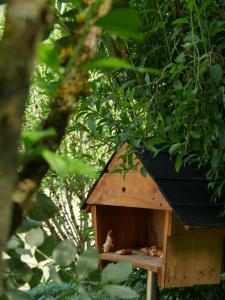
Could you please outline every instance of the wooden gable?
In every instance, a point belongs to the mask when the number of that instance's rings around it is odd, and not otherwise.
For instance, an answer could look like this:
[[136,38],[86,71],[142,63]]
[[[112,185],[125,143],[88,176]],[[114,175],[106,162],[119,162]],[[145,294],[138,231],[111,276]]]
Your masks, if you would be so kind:
[[122,160],[121,156],[125,153],[126,149],[125,144],[114,156],[106,168],[100,179],[88,197],[86,201],[87,205],[99,204],[104,205],[123,206],[128,207],[145,208],[167,210],[171,210],[170,206],[159,189],[157,185],[151,177],[150,175],[143,176],[140,172],[142,165],[141,161],[133,153],[133,163],[136,167],[135,171],[131,170],[125,174],[123,173],[115,173],[115,170],[120,168]]

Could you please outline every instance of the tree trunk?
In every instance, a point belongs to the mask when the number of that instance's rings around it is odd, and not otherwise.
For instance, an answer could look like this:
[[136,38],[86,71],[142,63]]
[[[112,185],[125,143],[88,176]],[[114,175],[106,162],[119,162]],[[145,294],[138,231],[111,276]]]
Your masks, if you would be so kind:
[[[5,29],[3,38],[0,47],[0,214],[0,277],[3,273],[1,257],[8,237],[10,225],[12,196],[16,182],[17,166],[18,141],[20,134],[26,99],[28,98],[29,89],[37,43],[40,39],[44,27],[46,23],[47,11],[47,0],[9,0],[7,8]],[[0,298],[2,294],[1,277],[0,279]]]

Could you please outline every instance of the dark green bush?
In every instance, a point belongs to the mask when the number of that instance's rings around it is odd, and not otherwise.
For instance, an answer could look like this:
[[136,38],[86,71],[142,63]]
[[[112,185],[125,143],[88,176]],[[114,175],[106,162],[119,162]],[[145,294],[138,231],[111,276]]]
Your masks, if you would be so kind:
[[[58,296],[65,295],[65,300],[73,300],[77,294],[77,287],[75,284],[65,283],[58,285],[60,284],[52,283],[48,283],[44,284],[41,284],[34,288],[29,291],[30,296],[35,300],[56,300]],[[70,296],[66,296],[67,294],[71,294],[71,292],[75,292],[73,296],[69,295]]]

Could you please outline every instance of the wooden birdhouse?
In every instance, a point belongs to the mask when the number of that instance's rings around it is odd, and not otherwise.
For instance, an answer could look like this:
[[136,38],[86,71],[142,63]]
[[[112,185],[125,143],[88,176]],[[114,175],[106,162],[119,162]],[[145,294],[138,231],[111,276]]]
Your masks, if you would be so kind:
[[[120,168],[121,158],[126,150],[125,144],[109,161],[100,177],[91,190],[83,206],[87,211],[91,212],[95,231],[96,244],[101,253],[101,260],[115,262],[125,260],[131,262],[134,266],[158,273],[157,279],[159,287],[184,287],[203,284],[219,284],[223,258],[223,245],[225,218],[219,218],[219,214],[223,209],[222,202],[210,203],[211,196],[207,186],[207,180],[195,170],[190,167],[185,167],[177,173],[174,168],[174,162],[167,152],[161,152],[155,157],[146,150],[133,155],[133,162],[137,167],[135,171],[130,170],[126,174],[115,172]],[[102,248],[110,229],[114,247],[104,254]],[[132,254],[121,255],[121,249],[130,249]],[[150,254],[153,244],[157,249],[159,255]],[[147,173],[144,177],[140,171],[143,166]]]

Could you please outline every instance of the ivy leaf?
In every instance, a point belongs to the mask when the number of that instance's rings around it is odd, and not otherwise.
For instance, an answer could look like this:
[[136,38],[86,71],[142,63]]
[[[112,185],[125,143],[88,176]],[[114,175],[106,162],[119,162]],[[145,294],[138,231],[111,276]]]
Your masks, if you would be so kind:
[[210,70],[211,71],[211,75],[214,81],[216,81],[218,83],[222,80],[223,76],[223,71],[222,67],[218,64],[216,64],[212,66]]
[[111,297],[117,297],[123,299],[130,299],[139,298],[139,295],[134,291],[130,288],[125,286],[111,285],[106,285],[103,287],[103,291]]
[[77,252],[77,250],[72,240],[65,240],[62,242],[54,249],[53,254],[53,258],[56,262],[58,264],[61,266],[65,267],[70,265],[72,263],[76,256]]
[[44,241],[44,233],[42,229],[40,228],[34,228],[30,230],[27,234],[25,239],[28,245],[29,244],[31,246],[40,246]]
[[125,8],[123,9],[115,9],[110,12],[105,16],[101,18],[97,21],[97,25],[105,30],[118,36],[124,38],[131,38],[135,40],[142,40],[144,36],[139,30],[142,25],[142,22],[138,14],[135,10],[131,9],[127,9]]
[[119,262],[115,264],[113,263],[108,264],[103,270],[102,272],[101,281],[103,284],[106,283],[113,283],[118,284],[126,280],[131,273],[132,271],[132,265],[128,262],[124,262]]
[[37,197],[35,202],[33,202],[31,209],[28,214],[30,218],[39,221],[46,221],[54,216],[58,211],[58,209],[52,200],[44,194],[42,193],[38,193]]
[[77,263],[77,275],[80,280],[82,280],[88,278],[88,276],[98,268],[99,260],[99,254],[97,250],[98,249],[89,249],[85,251],[80,255],[80,256]]

